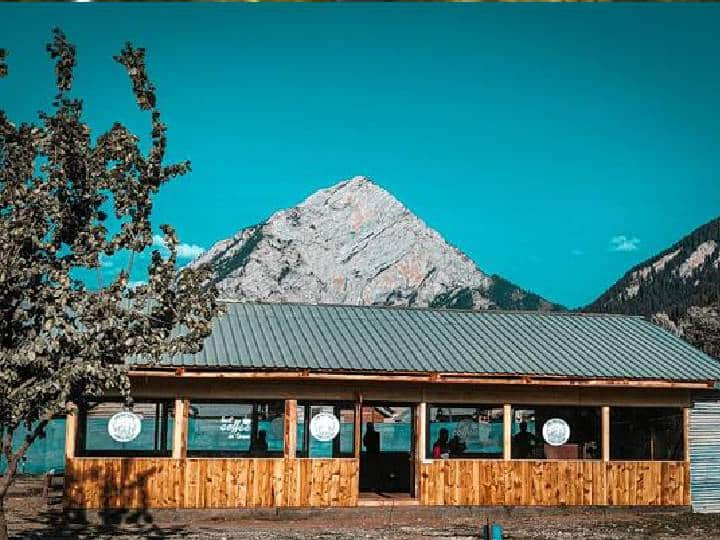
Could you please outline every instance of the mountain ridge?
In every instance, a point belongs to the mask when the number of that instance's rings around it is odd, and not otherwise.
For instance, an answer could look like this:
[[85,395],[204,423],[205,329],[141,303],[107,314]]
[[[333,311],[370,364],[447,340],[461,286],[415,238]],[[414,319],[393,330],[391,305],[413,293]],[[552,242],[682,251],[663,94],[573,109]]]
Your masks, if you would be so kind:
[[486,309],[527,309],[558,310],[564,308],[516,285],[500,276],[486,274],[461,250],[452,245],[387,191],[366,177],[358,176],[313,193],[297,206],[276,211],[263,222],[241,229],[230,237],[217,242],[191,264],[209,263],[221,296],[231,300],[368,305],[384,305]]
[[582,309],[592,312],[608,312],[646,316],[714,356],[720,356],[720,216],[698,227],[666,249],[634,266],[594,301]]

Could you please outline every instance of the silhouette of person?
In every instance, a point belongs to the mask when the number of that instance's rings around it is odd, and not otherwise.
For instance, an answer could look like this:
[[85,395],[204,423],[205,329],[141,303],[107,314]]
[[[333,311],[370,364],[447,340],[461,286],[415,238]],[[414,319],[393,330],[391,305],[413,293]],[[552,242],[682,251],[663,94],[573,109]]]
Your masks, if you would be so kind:
[[380,433],[374,429],[374,422],[368,422],[363,440],[366,451],[366,462],[368,469],[369,479],[373,489],[379,494],[382,489],[382,465],[380,457]]
[[530,457],[530,453],[532,448],[536,442],[536,436],[528,431],[527,422],[524,421],[520,423],[520,430],[513,438],[513,447],[514,452],[518,458],[526,458]]
[[449,431],[445,428],[441,428],[438,435],[438,438],[433,445],[432,452],[433,458],[437,459],[449,456],[450,452],[449,441]]
[[455,457],[460,455],[464,452],[466,448],[466,444],[462,441],[457,433],[455,433],[448,445],[449,452],[451,457]]
[[250,449],[250,453],[255,456],[262,456],[266,455],[268,448],[267,439],[266,437],[267,435],[265,430],[259,430],[256,438],[252,443]]

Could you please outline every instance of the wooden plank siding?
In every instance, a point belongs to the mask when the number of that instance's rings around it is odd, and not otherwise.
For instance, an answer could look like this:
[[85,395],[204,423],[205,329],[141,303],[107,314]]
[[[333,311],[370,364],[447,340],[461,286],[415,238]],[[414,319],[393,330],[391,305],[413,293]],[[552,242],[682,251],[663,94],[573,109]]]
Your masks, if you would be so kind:
[[428,505],[680,505],[690,505],[689,463],[683,462],[656,462],[546,461],[459,460],[461,459],[425,462],[421,465],[420,492],[420,503]]
[[[141,458],[75,458],[66,461],[66,506],[70,508],[230,508],[254,507],[350,507],[358,504],[358,459],[199,459]],[[436,460],[419,464],[419,503],[428,505],[690,505],[689,462],[515,461],[491,460]]]
[[68,508],[224,508],[250,507],[357,506],[358,459],[224,459],[114,458],[76,458],[67,460],[65,475],[65,503]]

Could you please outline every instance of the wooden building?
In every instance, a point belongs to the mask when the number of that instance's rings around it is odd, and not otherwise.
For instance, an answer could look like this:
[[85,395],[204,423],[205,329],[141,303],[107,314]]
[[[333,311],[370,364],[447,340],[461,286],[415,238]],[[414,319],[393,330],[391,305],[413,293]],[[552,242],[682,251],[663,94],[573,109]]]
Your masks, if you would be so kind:
[[394,505],[687,505],[691,503],[691,410],[695,402],[717,399],[718,362],[641,318],[623,316],[489,311],[485,312],[365,307],[230,303],[200,353],[170,358],[155,368],[133,363],[132,379],[134,403],[131,410],[112,398],[79,411],[67,420],[65,501],[69,508],[205,508]]

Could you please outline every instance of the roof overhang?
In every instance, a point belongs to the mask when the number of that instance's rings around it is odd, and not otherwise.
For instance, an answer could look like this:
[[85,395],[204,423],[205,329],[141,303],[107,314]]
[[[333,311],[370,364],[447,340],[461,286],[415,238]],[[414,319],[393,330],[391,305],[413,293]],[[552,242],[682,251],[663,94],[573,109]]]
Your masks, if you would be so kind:
[[435,384],[521,385],[528,386],[571,387],[608,387],[672,389],[693,389],[698,390],[719,389],[720,382],[713,380],[672,380],[617,378],[591,378],[545,375],[454,373],[337,371],[307,370],[254,370],[250,371],[232,370],[195,369],[179,367],[175,368],[135,369],[130,371],[130,377],[190,379],[258,380],[277,381],[337,381],[366,382],[397,382]]

